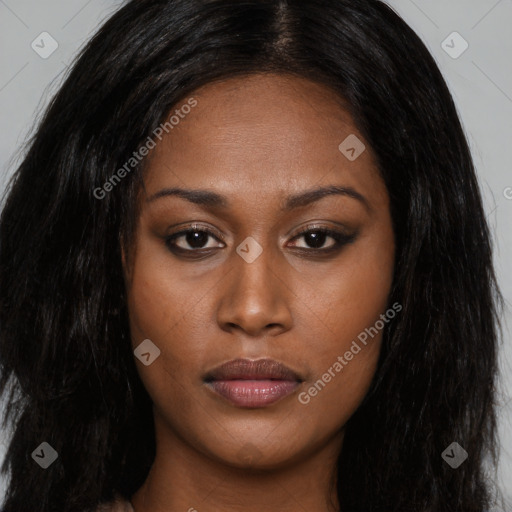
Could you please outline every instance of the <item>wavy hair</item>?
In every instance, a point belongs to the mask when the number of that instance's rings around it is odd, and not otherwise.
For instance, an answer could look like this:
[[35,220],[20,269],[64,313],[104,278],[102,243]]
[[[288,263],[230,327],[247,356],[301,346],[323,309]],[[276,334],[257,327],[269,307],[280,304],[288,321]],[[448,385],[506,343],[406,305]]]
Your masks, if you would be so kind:
[[[145,480],[155,455],[151,400],[138,376],[131,347],[120,248],[130,249],[137,215],[136,199],[149,158],[144,159],[101,200],[95,193],[135,152],[178,104],[204,84],[255,73],[284,73],[307,78],[332,88],[347,104],[357,126],[374,151],[389,194],[396,245],[395,275],[389,301],[403,304],[403,311],[385,329],[377,371],[367,396],[347,424],[345,438],[337,467],[337,494],[343,512],[483,512],[491,503],[492,487],[484,466],[487,457],[496,462],[495,386],[501,298],[493,270],[491,241],[471,154],[450,92],[432,56],[413,30],[384,2],[373,0],[131,0],[106,21],[80,53],[43,116],[8,187],[0,220],[0,393],[6,401],[3,423],[11,435],[2,471],[9,477],[4,512],[85,512],[119,494],[129,499]],[[456,471],[440,457],[444,449],[456,440],[470,456]],[[46,441],[58,452],[58,460],[45,471],[32,460],[33,451]]]

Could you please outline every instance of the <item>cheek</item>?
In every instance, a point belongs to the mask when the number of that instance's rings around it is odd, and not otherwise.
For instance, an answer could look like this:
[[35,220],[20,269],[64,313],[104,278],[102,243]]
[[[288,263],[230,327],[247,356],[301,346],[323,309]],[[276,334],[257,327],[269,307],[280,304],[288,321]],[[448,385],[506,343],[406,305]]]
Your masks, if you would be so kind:
[[318,268],[302,272],[300,276],[302,284],[296,293],[301,295],[304,306],[304,315],[296,315],[299,322],[308,321],[298,326],[298,331],[307,332],[315,329],[317,335],[312,339],[314,348],[321,362],[325,365],[322,355],[330,357],[334,354],[342,353],[350,347],[351,341],[367,328],[373,325],[386,310],[393,280],[394,264],[394,244],[391,226],[389,222],[380,224],[363,236],[351,246],[347,246],[336,265],[326,267],[327,271],[319,272]]
[[140,241],[133,266],[128,295],[128,306],[132,346],[134,350],[144,339],[150,339],[160,350],[158,357],[148,366],[137,362],[137,368],[142,381],[149,394],[155,401],[156,397],[172,397],[172,402],[184,405],[183,398],[176,390],[188,385],[188,380],[194,374],[190,365],[195,356],[188,353],[186,339],[187,327],[191,322],[189,317],[191,308],[194,303],[194,296],[179,286],[181,281],[171,272],[165,259],[165,250],[146,240]]
[[[383,227],[373,237],[369,235],[346,252],[339,267],[333,272],[316,279],[316,286],[311,288],[308,305],[315,311],[314,324],[304,325],[300,328],[317,331],[308,348],[308,356],[313,372],[302,394],[298,397],[301,404],[309,410],[307,416],[314,428],[323,429],[328,424],[332,427],[345,424],[366,395],[377,366],[383,331],[395,315],[394,311],[387,316],[388,300],[392,284],[394,264],[394,246],[391,228]],[[325,411],[331,411],[326,416]]]
[[193,347],[189,347],[186,337],[190,330],[187,326],[186,309],[181,291],[170,285],[165,273],[158,272],[157,267],[141,263],[137,268],[128,299],[132,346],[134,350],[144,339],[149,339],[161,350],[158,356],[148,367],[136,360],[136,367],[142,382],[153,402],[156,412],[165,410],[169,421],[174,424],[179,423],[183,417],[187,417],[192,407],[189,395],[181,391],[193,388],[193,376],[197,373],[192,363],[196,358],[193,352]]
[[163,243],[152,236],[140,236],[137,242],[137,250],[135,259],[133,263],[133,272],[131,276],[128,297],[128,304],[132,336],[135,344],[141,336],[149,337],[153,336],[155,340],[164,340],[174,328],[178,321],[184,317],[194,299],[194,290],[184,285],[182,280],[176,278],[176,271],[169,268],[169,255]]

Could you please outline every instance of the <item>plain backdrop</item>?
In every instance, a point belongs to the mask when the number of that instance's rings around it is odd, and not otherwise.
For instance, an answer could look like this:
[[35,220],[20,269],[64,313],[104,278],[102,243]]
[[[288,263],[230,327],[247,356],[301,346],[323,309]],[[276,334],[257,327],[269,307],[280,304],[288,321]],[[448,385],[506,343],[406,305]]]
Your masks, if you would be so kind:
[[[495,239],[495,263],[502,292],[507,302],[507,309],[504,318],[504,336],[500,353],[501,375],[499,396],[501,461],[498,470],[498,484],[507,498],[512,500],[512,340],[510,331],[511,321],[512,273],[509,268],[512,261],[512,83],[512,51],[512,0],[389,0],[390,4],[420,36],[435,58],[452,92],[471,146],[485,200],[487,214]],[[7,178],[11,175],[22,157],[22,144],[37,125],[43,110],[56,90],[77,52],[100,26],[123,3],[118,0],[0,0],[0,109],[1,113],[0,164],[0,193],[4,190]],[[0,461],[3,457],[7,433],[0,433]],[[44,58],[39,54],[51,49],[57,45],[51,56]],[[0,480],[0,497],[5,491],[5,482]]]

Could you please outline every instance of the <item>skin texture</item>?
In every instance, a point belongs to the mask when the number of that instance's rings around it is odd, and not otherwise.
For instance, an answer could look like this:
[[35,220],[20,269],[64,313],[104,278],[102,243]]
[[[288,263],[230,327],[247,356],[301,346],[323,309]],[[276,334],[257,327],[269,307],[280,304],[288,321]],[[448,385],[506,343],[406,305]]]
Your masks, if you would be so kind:
[[[146,482],[131,499],[136,512],[191,511],[205,512],[328,511],[337,509],[336,494],[330,487],[343,438],[343,427],[364,398],[376,368],[380,348],[381,330],[307,405],[299,402],[297,394],[310,388],[349,349],[354,339],[385,312],[392,281],[395,250],[388,195],[371,151],[334,92],[308,80],[285,75],[259,74],[206,85],[193,93],[198,104],[154,148],[141,197],[141,209],[130,266],[124,257],[133,349],[149,338],[162,352],[149,367],[136,360],[139,374],[154,403],[157,455]],[[203,382],[204,373],[233,358],[274,358],[294,370],[305,380],[296,392],[265,408],[247,409],[237,407],[211,392]],[[346,195],[332,195],[283,213],[281,206],[289,195],[326,185],[351,187],[364,197],[367,204]],[[196,223],[219,234],[219,240],[207,236],[195,247],[183,236],[173,242],[183,248],[206,247],[211,251],[196,259],[171,252],[165,238]],[[205,189],[226,195],[228,207],[205,207],[171,195],[149,200],[157,191],[173,187]],[[355,239],[336,252],[322,256],[320,250],[336,244],[328,235],[315,251],[309,236],[296,236],[301,228],[311,225],[355,234]],[[354,161],[349,161],[337,147],[352,133],[366,144],[366,150]],[[252,263],[245,261],[235,250],[248,237],[254,238],[264,251]]]

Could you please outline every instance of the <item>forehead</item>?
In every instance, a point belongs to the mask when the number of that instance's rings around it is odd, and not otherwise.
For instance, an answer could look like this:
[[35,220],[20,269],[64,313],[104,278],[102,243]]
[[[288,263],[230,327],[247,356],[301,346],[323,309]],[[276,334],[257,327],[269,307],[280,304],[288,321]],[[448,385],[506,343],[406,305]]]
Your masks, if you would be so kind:
[[328,87],[296,76],[271,74],[259,74],[210,83],[190,95],[197,103],[193,109],[180,110],[190,97],[177,104],[169,114],[177,113],[171,129],[153,151],[145,179],[146,192],[150,195],[162,187],[211,188],[227,195],[233,194],[254,195],[255,191],[264,191],[266,196],[274,194],[281,195],[317,185],[337,183],[349,186],[367,188],[380,179],[371,150],[365,142],[366,150],[354,161],[349,161],[338,147],[348,136],[355,136],[364,141],[340,97]]

